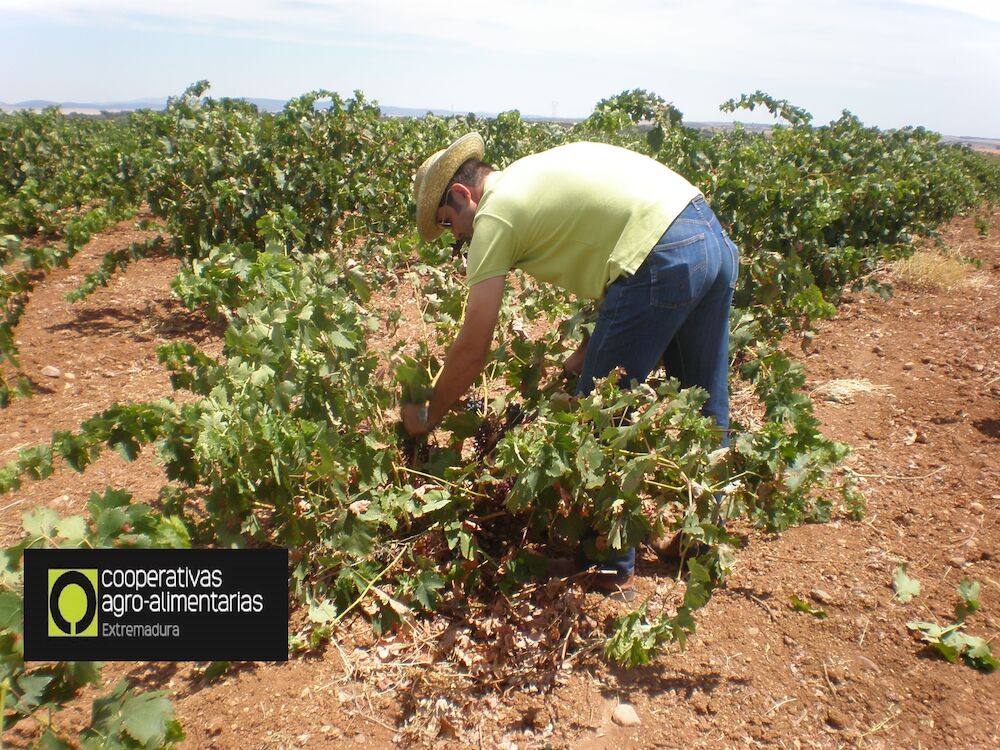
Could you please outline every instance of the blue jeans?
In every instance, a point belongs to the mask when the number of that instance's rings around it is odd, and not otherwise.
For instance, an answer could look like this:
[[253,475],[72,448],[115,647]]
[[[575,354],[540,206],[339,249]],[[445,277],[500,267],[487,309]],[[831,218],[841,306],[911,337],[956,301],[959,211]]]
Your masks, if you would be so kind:
[[[608,288],[587,350],[577,393],[590,393],[594,378],[606,377],[616,367],[624,368],[623,386],[634,380],[642,383],[661,361],[669,375],[677,378],[683,387],[700,386],[710,395],[701,412],[714,418],[722,433],[722,445],[728,445],[729,409],[729,314],[738,272],[738,251],[703,198],[698,197],[674,220],[633,275],[617,279]],[[621,555],[600,563],[599,567],[626,576],[634,570],[635,548],[623,550]]]

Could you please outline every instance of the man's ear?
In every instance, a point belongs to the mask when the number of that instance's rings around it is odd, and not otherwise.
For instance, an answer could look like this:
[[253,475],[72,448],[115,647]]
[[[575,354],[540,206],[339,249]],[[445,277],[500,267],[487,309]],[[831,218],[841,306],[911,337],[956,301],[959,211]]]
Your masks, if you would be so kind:
[[451,191],[456,200],[454,201],[461,205],[469,202],[472,198],[472,194],[469,188],[465,185],[461,183],[454,183],[451,187]]

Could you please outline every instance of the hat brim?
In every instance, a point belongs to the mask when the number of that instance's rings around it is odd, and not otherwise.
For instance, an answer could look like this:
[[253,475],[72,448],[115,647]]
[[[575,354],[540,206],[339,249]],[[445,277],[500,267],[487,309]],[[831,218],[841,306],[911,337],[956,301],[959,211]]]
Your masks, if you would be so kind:
[[420,237],[426,241],[433,241],[441,235],[443,230],[437,223],[437,211],[447,185],[461,165],[470,158],[482,160],[485,153],[485,143],[478,133],[472,132],[461,137],[445,149],[437,152],[427,159],[419,168],[414,179],[414,195],[416,206],[416,223]]

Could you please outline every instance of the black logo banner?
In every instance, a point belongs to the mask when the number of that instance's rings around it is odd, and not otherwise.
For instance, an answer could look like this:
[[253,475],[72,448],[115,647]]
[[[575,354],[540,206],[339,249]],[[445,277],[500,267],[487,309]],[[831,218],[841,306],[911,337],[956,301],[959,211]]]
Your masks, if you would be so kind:
[[24,652],[26,661],[74,660],[83,661],[288,660],[288,552],[283,549],[222,550],[130,549],[26,549],[24,555]]

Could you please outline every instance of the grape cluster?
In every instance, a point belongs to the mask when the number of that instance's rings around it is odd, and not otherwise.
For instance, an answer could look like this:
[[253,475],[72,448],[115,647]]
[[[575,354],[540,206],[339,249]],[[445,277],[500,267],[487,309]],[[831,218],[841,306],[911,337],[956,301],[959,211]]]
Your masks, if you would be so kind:
[[430,447],[426,435],[414,436],[409,435],[402,426],[402,423],[397,423],[397,435],[399,448],[403,459],[406,465],[413,467],[426,463],[430,457]]
[[487,416],[480,424],[476,432],[473,437],[473,441],[477,457],[481,459],[490,452],[497,442],[502,434],[499,430],[498,426],[491,417]]
[[[506,407],[502,421],[487,415],[480,424],[473,438],[474,445],[477,457],[481,459],[490,453],[507,431],[522,422],[525,416],[522,405],[518,402],[509,402]],[[483,399],[475,399],[467,403],[466,408],[470,411],[481,411],[483,407]]]
[[490,497],[493,502],[497,504],[503,504],[508,496],[515,482],[515,478],[509,477],[496,482],[490,489]]

